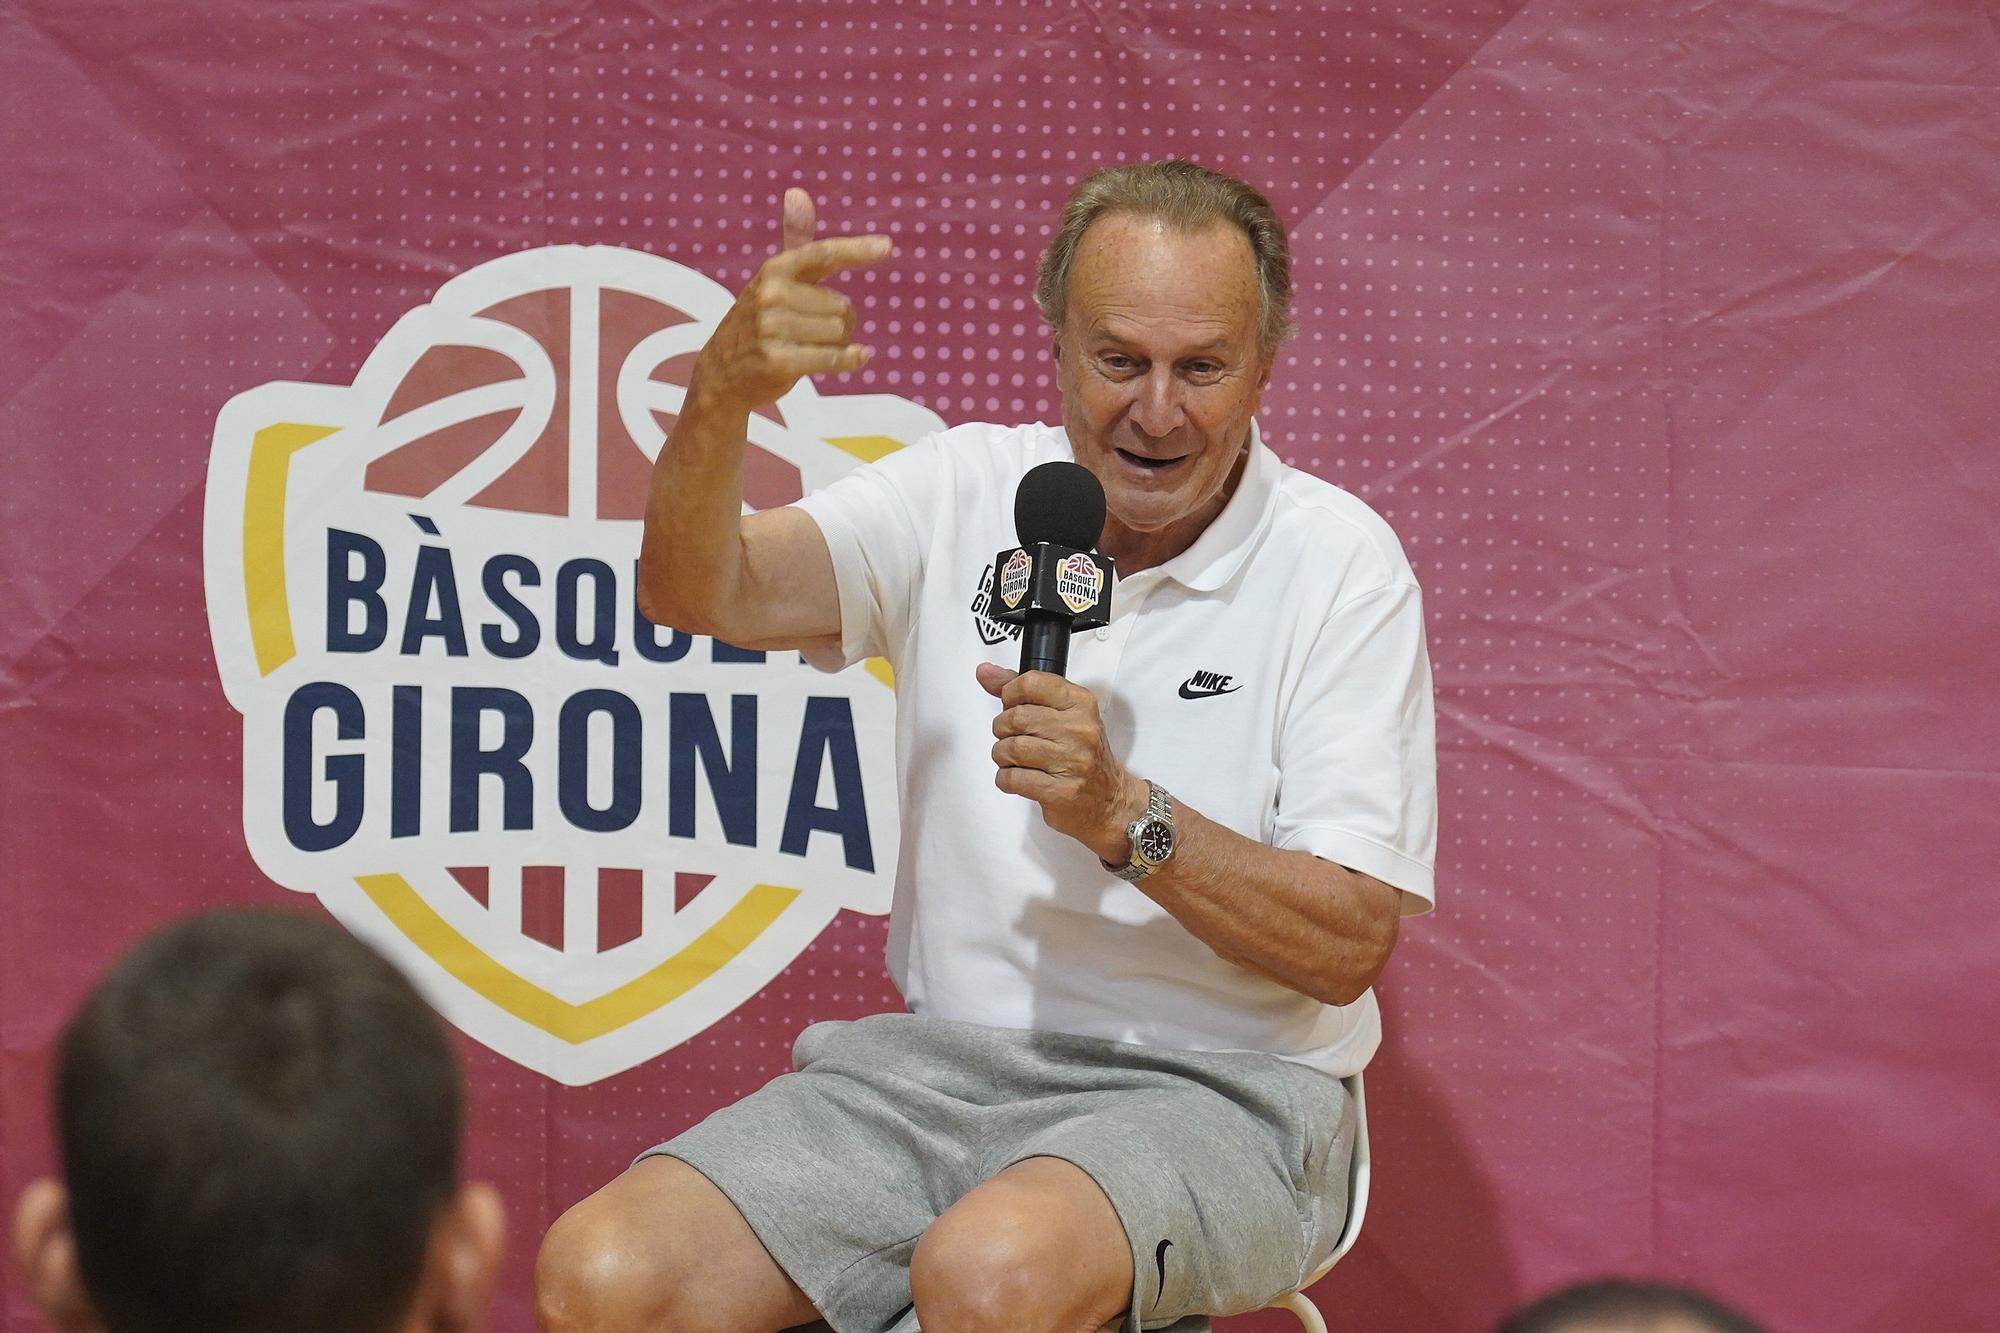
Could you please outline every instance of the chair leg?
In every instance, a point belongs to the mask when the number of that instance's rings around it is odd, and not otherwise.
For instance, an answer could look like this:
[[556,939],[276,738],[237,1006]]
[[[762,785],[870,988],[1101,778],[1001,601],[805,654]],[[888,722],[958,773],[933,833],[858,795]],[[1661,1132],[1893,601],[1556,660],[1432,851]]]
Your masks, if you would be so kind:
[[1327,1333],[1327,1327],[1318,1310],[1303,1292],[1294,1292],[1273,1304],[1287,1310],[1295,1316],[1309,1333]]

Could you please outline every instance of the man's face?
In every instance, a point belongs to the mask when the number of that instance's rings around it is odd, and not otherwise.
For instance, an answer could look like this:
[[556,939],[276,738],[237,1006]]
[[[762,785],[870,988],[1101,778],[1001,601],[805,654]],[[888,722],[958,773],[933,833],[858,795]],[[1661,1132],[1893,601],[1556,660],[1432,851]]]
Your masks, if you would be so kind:
[[1156,219],[1115,213],[1094,222],[1082,236],[1069,274],[1066,315],[1056,346],[1065,427],[1077,458],[1105,487],[1109,512],[1102,549],[1133,569],[1163,562],[1191,544],[1226,503],[1272,364],[1260,343],[1258,287],[1251,245],[1240,230],[1222,221],[1192,233],[1177,231]]

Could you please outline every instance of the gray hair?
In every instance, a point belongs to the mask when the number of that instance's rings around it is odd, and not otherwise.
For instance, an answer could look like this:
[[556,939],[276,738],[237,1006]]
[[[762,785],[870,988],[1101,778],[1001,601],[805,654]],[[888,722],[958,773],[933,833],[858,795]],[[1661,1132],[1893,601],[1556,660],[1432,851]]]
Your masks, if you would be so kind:
[[1226,222],[1242,232],[1251,245],[1259,287],[1259,337],[1264,351],[1273,351],[1292,334],[1290,254],[1286,232],[1265,196],[1241,181],[1185,160],[1172,159],[1099,169],[1080,181],[1065,204],[1057,232],[1040,263],[1035,297],[1043,318],[1059,335],[1065,315],[1068,277],[1081,237],[1093,222],[1110,213],[1127,213],[1161,220],[1179,231],[1196,231],[1213,222]]

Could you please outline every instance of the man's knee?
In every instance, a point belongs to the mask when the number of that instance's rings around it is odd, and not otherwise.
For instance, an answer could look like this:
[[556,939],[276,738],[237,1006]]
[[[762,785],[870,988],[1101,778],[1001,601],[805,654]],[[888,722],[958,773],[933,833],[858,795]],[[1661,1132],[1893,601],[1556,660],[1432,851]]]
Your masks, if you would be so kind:
[[911,1261],[911,1290],[920,1323],[927,1333],[1026,1333],[1030,1330],[1067,1333],[1101,1327],[1122,1312],[1123,1301],[1097,1290],[1099,1275],[1079,1270],[1073,1256],[1050,1244],[1050,1233],[1025,1215],[988,1211],[975,1215],[946,1213],[921,1238]]
[[544,1333],[762,1333],[807,1323],[817,1312],[777,1266],[724,1195],[691,1168],[667,1158],[649,1158],[569,1210],[549,1231],[538,1254],[535,1277],[537,1320]]
[[650,1327],[666,1295],[657,1290],[663,1276],[659,1256],[635,1256],[616,1219],[594,1196],[569,1210],[552,1226],[540,1246],[535,1269],[535,1297],[538,1326],[546,1333],[613,1333]]
[[733,1329],[725,1313],[708,1309],[696,1278],[699,1264],[686,1241],[664,1239],[655,1228],[635,1227],[617,1202],[600,1195],[584,1200],[559,1218],[543,1240],[534,1271],[537,1324],[544,1333],[719,1333]]
[[1012,1221],[963,1222],[948,1213],[926,1230],[911,1259],[910,1277],[913,1299],[925,1333],[970,1333],[1027,1328],[1034,1323],[1031,1310],[1038,1255],[1030,1238]]

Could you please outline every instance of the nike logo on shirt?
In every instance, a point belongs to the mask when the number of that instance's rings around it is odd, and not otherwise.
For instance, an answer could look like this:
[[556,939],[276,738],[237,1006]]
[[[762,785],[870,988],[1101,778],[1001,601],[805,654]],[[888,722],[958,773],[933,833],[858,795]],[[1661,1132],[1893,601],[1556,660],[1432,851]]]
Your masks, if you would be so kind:
[[1180,697],[1187,699],[1211,697],[1236,691],[1242,687],[1232,682],[1234,677],[1211,671],[1197,671],[1179,687]]

